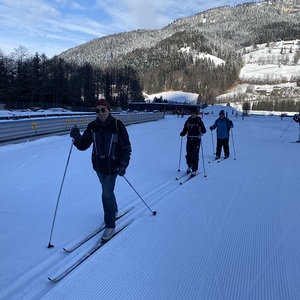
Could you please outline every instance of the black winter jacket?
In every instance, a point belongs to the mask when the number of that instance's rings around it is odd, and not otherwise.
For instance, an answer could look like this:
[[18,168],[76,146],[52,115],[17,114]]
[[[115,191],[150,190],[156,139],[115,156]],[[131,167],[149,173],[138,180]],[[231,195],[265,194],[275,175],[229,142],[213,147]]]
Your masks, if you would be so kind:
[[202,120],[201,117],[197,116],[194,118],[193,118],[190,116],[187,120],[184,125],[184,127],[181,133],[181,136],[187,135],[188,138],[200,138],[201,134],[205,134],[206,133],[206,129]]
[[126,128],[123,123],[110,115],[105,123],[103,123],[97,118],[89,124],[81,137],[75,139],[74,144],[78,149],[83,151],[89,148],[93,142],[92,161],[93,169],[98,172],[105,174],[113,174],[117,172],[119,167],[122,166],[126,169],[129,163],[131,152],[131,145]]

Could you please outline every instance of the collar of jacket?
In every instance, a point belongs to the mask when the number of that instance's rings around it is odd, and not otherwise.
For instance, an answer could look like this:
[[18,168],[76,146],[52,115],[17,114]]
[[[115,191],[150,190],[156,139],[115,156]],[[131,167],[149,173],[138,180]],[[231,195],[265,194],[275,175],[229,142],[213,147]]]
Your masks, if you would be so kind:
[[109,123],[111,122],[112,118],[113,118],[111,114],[110,113],[106,121],[105,122],[101,122],[101,120],[97,117],[95,121],[97,125],[104,126]]

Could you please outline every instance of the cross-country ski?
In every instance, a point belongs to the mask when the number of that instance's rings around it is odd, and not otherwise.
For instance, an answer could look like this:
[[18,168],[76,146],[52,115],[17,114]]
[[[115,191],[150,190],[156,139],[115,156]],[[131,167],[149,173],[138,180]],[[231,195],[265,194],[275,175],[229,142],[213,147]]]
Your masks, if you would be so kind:
[[130,224],[133,222],[133,218],[126,223],[117,228],[116,230],[110,239],[110,240],[100,240],[95,247],[94,247],[87,252],[80,258],[77,260],[69,267],[58,275],[54,277],[48,277],[49,280],[53,282],[58,282],[70,273],[86,260],[88,258],[107,243],[118,234],[123,230]]
[[[105,226],[103,223],[101,226],[90,234],[80,241],[73,246],[69,247],[64,247],[63,250],[67,252],[71,252],[75,250],[88,241],[92,238],[99,233],[104,230]],[[133,209],[134,209],[134,207],[130,207],[130,208],[120,213],[116,216],[116,221],[123,217],[124,216]]]

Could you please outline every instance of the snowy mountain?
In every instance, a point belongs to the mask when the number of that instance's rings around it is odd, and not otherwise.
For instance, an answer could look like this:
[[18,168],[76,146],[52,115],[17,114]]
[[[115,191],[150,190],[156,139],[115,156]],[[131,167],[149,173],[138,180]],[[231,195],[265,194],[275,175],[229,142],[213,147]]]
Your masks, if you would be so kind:
[[253,103],[251,104],[266,101],[272,103],[279,100],[283,103],[288,101],[291,103],[290,110],[289,107],[278,109],[266,109],[271,112],[275,111],[280,112],[299,112],[300,106],[300,40],[294,40],[290,41],[282,41],[274,43],[260,44],[255,47],[245,47],[242,51],[243,66],[239,74],[239,79],[229,92],[221,95],[216,98],[218,103],[224,103],[228,102],[237,104],[246,101]]
[[[199,37],[197,31],[203,34],[202,39],[207,49],[216,53],[217,48],[213,49],[218,45],[222,48],[223,56],[230,49],[238,50],[241,46],[252,45],[255,39],[259,40],[264,30],[268,31],[269,26],[276,25],[280,22],[290,22],[290,28],[295,24],[294,30],[298,30],[298,18],[300,10],[297,2],[288,0],[274,1],[267,1],[247,3],[233,7],[227,6],[217,7],[195,15],[181,18],[161,29],[155,30],[138,30],[110,35],[94,40],[61,53],[60,57],[80,64],[86,62],[100,66],[106,66],[115,61],[119,63],[127,63],[126,55],[133,52],[133,60],[140,60],[139,56],[145,49],[159,51],[164,40],[168,41],[169,47],[178,47],[176,51],[180,49],[185,45],[197,51],[201,48],[201,45],[195,38]],[[268,33],[270,41],[279,38],[278,33],[272,39],[269,31]],[[180,41],[176,39],[176,34],[184,33]],[[135,65],[132,60],[131,65]]]
[[[139,71],[146,94],[153,94],[168,90],[180,90],[200,94],[204,100],[211,103],[212,99],[226,92],[238,80],[241,69],[245,63],[252,61],[251,55],[241,58],[243,50],[250,51],[249,48],[262,44],[276,44],[277,40],[291,41],[299,38],[300,29],[299,24],[299,2],[290,0],[269,1],[246,3],[235,7],[225,6],[215,8],[176,20],[164,28],[157,30],[139,30],[111,35],[94,40],[61,53],[60,57],[70,62],[78,64],[88,63],[94,66],[104,68],[110,67],[114,68],[129,65]],[[278,61],[286,63],[286,55],[282,57],[273,55],[271,63],[276,65]],[[240,80],[249,80],[243,69]],[[299,53],[297,59],[294,64],[299,64]],[[250,76],[251,80],[256,78]],[[278,79],[275,74],[274,78]]]

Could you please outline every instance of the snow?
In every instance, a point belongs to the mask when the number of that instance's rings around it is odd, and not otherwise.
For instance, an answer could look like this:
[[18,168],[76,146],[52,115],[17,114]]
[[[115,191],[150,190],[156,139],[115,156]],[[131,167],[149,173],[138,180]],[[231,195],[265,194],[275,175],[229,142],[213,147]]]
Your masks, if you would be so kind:
[[241,70],[239,78],[243,80],[251,80],[264,82],[269,81],[273,82],[290,81],[300,75],[300,65],[296,66],[292,66],[286,65],[286,66],[270,64],[261,65],[257,64],[246,64]]
[[147,95],[145,94],[146,101],[150,100],[152,102],[155,97],[158,98],[162,97],[162,98],[172,102],[175,102],[184,103],[184,102],[192,104],[196,104],[198,96],[198,94],[197,93],[193,93],[178,91],[165,91],[167,92],[163,92],[155,94]]
[[[217,99],[225,102],[234,97],[245,96],[248,87],[252,87],[253,91],[261,88],[273,91],[274,87],[280,87],[285,89],[290,88],[291,92],[290,95],[293,100],[298,92],[296,82],[300,75],[300,62],[299,58],[300,40],[294,40],[292,41],[281,41],[273,43],[256,45],[255,50],[253,46],[242,49],[241,48],[242,58],[244,65],[241,69],[239,76],[240,81],[244,83],[235,85],[231,90],[224,94],[217,97]],[[250,100],[256,100],[257,95],[254,93],[247,93]]]
[[[99,240],[99,235],[69,255],[61,249],[71,245],[99,226],[103,219],[99,182],[91,166],[90,149],[84,152],[71,147],[71,141],[68,135],[43,138],[29,142],[0,146],[1,168],[0,230],[1,254],[0,299],[220,299],[300,299],[300,293],[300,226],[299,143],[294,143],[298,138],[299,126],[290,118],[281,118],[274,116],[254,116],[242,118],[229,114],[235,126],[230,139],[231,157],[219,163],[214,160],[215,131],[212,135],[209,129],[221,108],[216,105],[214,114],[204,115],[203,120],[208,131],[203,137],[204,174],[202,158],[199,163],[200,175],[182,185],[174,179],[179,175],[178,168],[185,172],[185,140],[178,136],[187,117],[167,116],[159,121],[127,126],[133,149],[132,160],[125,176],[152,210],[156,210],[158,214],[154,217],[124,178],[117,177],[116,192],[120,211],[133,205],[135,209],[119,221],[120,225],[133,217],[135,221],[56,285],[46,278],[54,276],[69,265]],[[70,150],[71,154],[60,199],[51,243],[56,247],[47,249],[50,232],[59,191]],[[183,140],[181,160],[179,165],[181,142]]]
[[220,65],[225,64],[225,62],[224,60],[217,57],[213,55],[203,52],[199,52],[199,53],[191,48],[192,47],[184,46],[186,47],[181,47],[179,51],[183,53],[192,54],[194,61],[198,59],[202,59],[202,60],[206,59],[208,61],[212,61],[216,64],[214,65]]
[[[30,109],[18,110],[14,110],[0,109],[0,118],[7,118],[7,119],[11,117],[26,117],[30,116],[35,117],[33,116],[37,114],[42,115],[55,115],[53,114],[59,115],[57,114],[64,115],[64,114],[69,115],[70,113],[70,111],[63,108],[51,108],[45,110],[41,109],[34,111]],[[75,113],[73,112],[72,112],[73,114]]]

